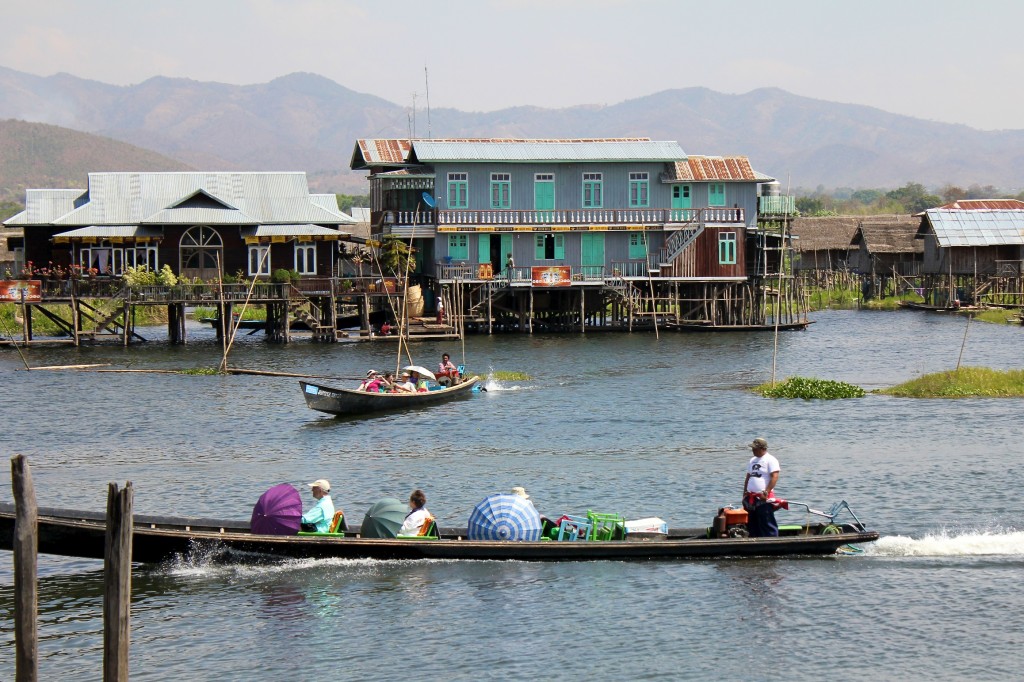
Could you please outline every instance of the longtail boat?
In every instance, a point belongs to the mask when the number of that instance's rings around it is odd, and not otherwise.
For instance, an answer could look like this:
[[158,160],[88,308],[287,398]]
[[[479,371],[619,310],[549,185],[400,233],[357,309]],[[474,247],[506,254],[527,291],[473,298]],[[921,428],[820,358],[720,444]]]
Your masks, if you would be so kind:
[[[137,515],[133,517],[132,560],[143,564],[197,556],[224,561],[252,561],[254,557],[313,558],[430,559],[549,561],[582,561],[605,560],[631,561],[832,555],[849,546],[878,540],[879,533],[866,530],[860,522],[838,524],[828,522],[780,526],[780,537],[742,538],[732,533],[720,538],[711,528],[667,529],[667,533],[626,535],[622,540],[558,541],[500,541],[468,540],[465,528],[438,528],[437,538],[367,538],[352,530],[326,534],[258,535],[250,532],[248,522],[195,518]],[[103,558],[105,542],[105,516],[101,513],[48,508],[38,509],[38,548],[41,553],[96,559]],[[0,549],[13,549],[15,514],[14,504],[0,502]]]
[[390,410],[405,409],[437,403],[471,395],[480,378],[473,375],[454,386],[413,393],[374,393],[350,389],[336,388],[304,381],[299,381],[307,406],[311,409],[339,416],[360,414]]

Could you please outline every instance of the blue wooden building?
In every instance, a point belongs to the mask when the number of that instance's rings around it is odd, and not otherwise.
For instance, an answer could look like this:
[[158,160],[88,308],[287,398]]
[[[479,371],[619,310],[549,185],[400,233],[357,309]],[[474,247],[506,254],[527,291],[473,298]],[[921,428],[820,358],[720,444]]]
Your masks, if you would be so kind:
[[677,142],[634,138],[602,139],[365,139],[356,141],[350,168],[369,171],[372,235],[408,239],[416,252],[416,273],[442,297],[450,286],[466,287],[464,313],[477,313],[491,324],[496,303],[514,318],[507,323],[529,328],[542,317],[554,328],[601,326],[625,322],[632,327],[634,314],[668,317],[675,321],[759,323],[755,292],[738,292],[756,278],[778,273],[786,230],[763,231],[766,212],[778,218],[792,211],[771,177],[754,171],[746,157],[688,156]]

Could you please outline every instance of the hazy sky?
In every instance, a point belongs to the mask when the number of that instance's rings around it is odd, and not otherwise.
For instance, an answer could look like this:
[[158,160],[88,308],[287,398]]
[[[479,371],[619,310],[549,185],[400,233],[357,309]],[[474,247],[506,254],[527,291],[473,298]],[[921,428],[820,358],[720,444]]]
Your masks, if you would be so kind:
[[349,88],[407,106],[426,107],[424,67],[428,68],[430,106],[485,112],[517,105],[556,107],[587,104],[612,104],[668,89],[702,86],[730,94],[770,86],[817,99],[870,105],[891,112],[986,129],[1023,128],[1024,4],[1021,0],[888,0],[763,2],[720,0],[453,0],[250,0],[1,0],[0,65],[42,76],[60,72],[124,86],[158,75],[240,84],[260,83],[298,70],[321,74]]

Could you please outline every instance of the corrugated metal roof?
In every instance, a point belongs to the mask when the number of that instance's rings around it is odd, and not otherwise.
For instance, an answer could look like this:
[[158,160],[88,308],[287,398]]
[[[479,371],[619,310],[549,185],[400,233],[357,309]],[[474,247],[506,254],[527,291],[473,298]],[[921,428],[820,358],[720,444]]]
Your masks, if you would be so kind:
[[[89,173],[89,203],[51,222],[60,225],[113,225],[163,222],[168,224],[203,223],[237,224],[241,223],[336,224],[347,222],[337,212],[321,207],[309,194],[305,172],[235,172],[213,173],[187,172],[182,173]],[[237,209],[215,208],[203,193]]]
[[1024,245],[1024,210],[980,210],[928,209],[925,214],[941,247],[1016,245]]
[[290,237],[317,236],[335,239],[339,239],[348,236],[346,232],[311,224],[300,224],[296,225],[262,225],[251,227],[244,227],[240,230],[242,238],[251,237],[261,237],[284,236]]
[[367,207],[352,207],[350,210],[354,221],[364,223],[369,223],[371,219],[371,209]]
[[665,182],[692,181],[741,181],[770,182],[776,179],[753,170],[746,156],[690,156],[685,159],[674,164],[674,176],[670,175]]
[[41,224],[49,224],[54,220],[74,210],[76,200],[86,194],[86,190],[78,189],[27,189],[26,194],[26,209],[3,222],[7,226],[19,226]]
[[358,139],[356,143],[350,163],[350,168],[354,169],[369,166],[392,165],[406,163],[411,147],[410,139]]
[[78,238],[93,237],[91,238],[132,237],[161,238],[164,232],[158,228],[135,225],[106,225],[104,226],[91,226],[79,228],[64,232],[55,234],[54,237]]
[[1024,209],[1024,201],[1013,199],[962,199],[937,207],[943,209],[980,210],[1005,210]]
[[332,214],[337,216],[339,224],[350,224],[355,222],[353,218],[342,211],[338,207],[336,194],[327,193],[310,194],[313,204],[320,208],[330,212]]
[[672,161],[684,158],[685,153],[676,141],[652,141],[646,138],[608,138],[604,139],[547,139],[539,140],[517,139],[414,140],[409,160],[427,163],[450,161],[475,162],[547,162],[564,161],[573,162],[628,161]]

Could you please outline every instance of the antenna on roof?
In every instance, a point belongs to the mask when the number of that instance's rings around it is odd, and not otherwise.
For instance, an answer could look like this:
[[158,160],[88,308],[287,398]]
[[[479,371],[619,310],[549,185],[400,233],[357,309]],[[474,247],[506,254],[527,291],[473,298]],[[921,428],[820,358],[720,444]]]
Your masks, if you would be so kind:
[[413,91],[412,96],[412,109],[411,113],[410,134],[410,138],[413,139],[416,137],[416,103],[417,93]]
[[426,66],[424,67],[425,77],[426,105],[427,107],[428,129],[428,139],[431,139],[431,127],[430,112],[429,89],[429,85],[428,70]]

